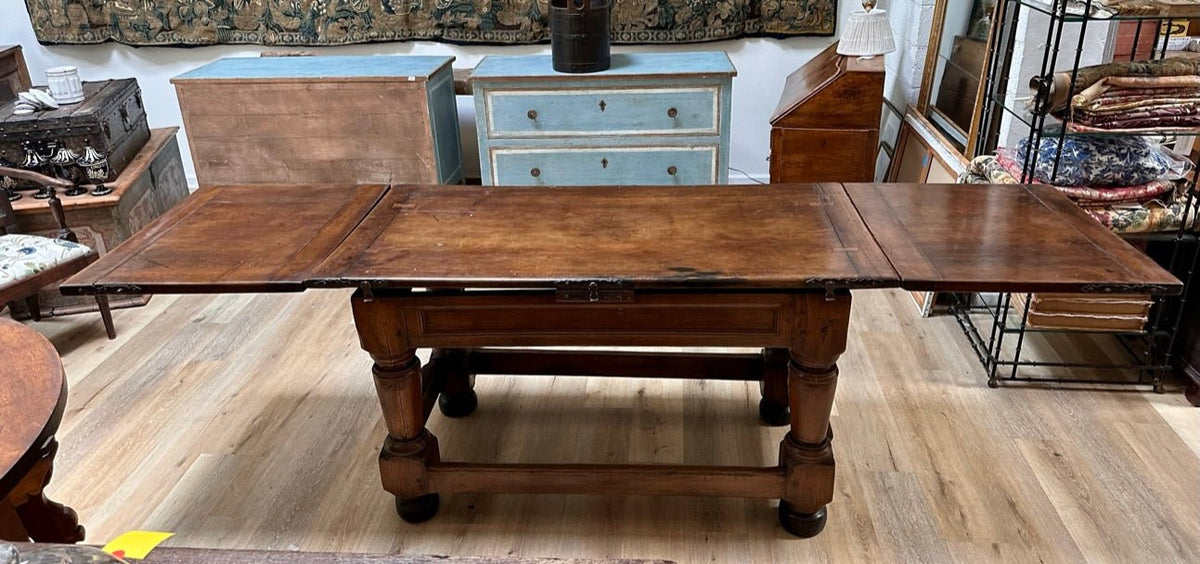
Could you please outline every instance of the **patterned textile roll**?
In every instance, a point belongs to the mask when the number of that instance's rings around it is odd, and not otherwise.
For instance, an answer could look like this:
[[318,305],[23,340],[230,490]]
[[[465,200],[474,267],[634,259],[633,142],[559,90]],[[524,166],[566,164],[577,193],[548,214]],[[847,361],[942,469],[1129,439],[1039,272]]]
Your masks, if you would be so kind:
[[1170,58],[1154,61],[1116,62],[1077,69],[1075,88],[1071,88],[1072,72],[1059,72],[1049,76],[1033,77],[1029,85],[1044,110],[1057,111],[1067,108],[1072,97],[1107,77],[1160,77],[1200,75],[1200,60]]
[[[1181,199],[1169,204],[1154,202],[1135,207],[1085,208],[1086,212],[1102,224],[1117,233],[1151,233],[1177,231],[1184,223],[1185,208],[1188,208],[1186,199]],[[1187,231],[1197,231],[1197,211],[1194,204],[1187,211]]]
[[[1189,231],[1196,231],[1200,226],[1200,213],[1195,202],[1189,208],[1187,197],[1177,197],[1168,203],[1157,200],[1142,203],[1122,204],[1108,203],[1102,206],[1080,206],[1084,211],[1106,227],[1119,234],[1129,233],[1167,232],[1177,230],[1184,224],[1184,217],[1186,212]],[[973,159],[968,168],[958,181],[964,184],[1017,184],[1017,180],[1005,168],[995,155],[985,155]],[[1072,188],[1055,187],[1062,191],[1068,191]],[[1015,222],[1020,218],[1012,218]]]

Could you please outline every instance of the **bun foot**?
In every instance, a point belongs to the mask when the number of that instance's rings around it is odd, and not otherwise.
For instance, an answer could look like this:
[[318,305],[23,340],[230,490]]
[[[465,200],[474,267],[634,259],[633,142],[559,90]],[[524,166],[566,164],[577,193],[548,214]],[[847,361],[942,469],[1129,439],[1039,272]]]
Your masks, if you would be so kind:
[[397,496],[395,503],[398,515],[406,522],[415,524],[427,521],[433,518],[439,510],[440,504],[440,495],[435,493],[409,499],[403,499]]
[[788,406],[775,403],[765,398],[760,400],[759,409],[760,418],[765,425],[778,427],[783,426],[790,424],[790,411]]
[[783,528],[793,535],[802,538],[811,538],[821,533],[827,523],[827,512],[825,506],[813,513],[803,513],[795,511],[786,501],[781,501],[779,507],[779,518]]
[[473,389],[466,392],[451,396],[443,393],[439,396],[438,403],[440,410],[445,417],[456,418],[460,418],[465,417],[471,414],[476,410],[478,403],[477,395]]

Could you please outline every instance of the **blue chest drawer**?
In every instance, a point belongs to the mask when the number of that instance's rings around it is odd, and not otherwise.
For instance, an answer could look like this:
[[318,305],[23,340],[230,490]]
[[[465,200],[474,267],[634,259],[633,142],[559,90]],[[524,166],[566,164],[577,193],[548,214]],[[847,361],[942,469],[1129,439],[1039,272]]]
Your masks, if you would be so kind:
[[550,56],[487,57],[475,68],[471,78],[475,101],[483,183],[497,185],[718,184],[727,182],[732,79],[736,72],[723,51],[698,53],[613,55],[612,69],[600,73],[566,74],[553,72]]
[[616,90],[606,89],[569,89],[543,90],[501,89],[489,90],[483,101],[488,138],[575,136],[648,135],[719,135],[719,89],[715,87],[692,88],[643,88]]
[[[498,185],[546,185],[551,186],[574,185],[696,185],[711,184],[717,170],[719,148],[715,145],[707,147],[627,147],[564,149],[530,149],[526,148],[496,149],[492,153]],[[588,178],[588,182],[578,182],[579,177]]]

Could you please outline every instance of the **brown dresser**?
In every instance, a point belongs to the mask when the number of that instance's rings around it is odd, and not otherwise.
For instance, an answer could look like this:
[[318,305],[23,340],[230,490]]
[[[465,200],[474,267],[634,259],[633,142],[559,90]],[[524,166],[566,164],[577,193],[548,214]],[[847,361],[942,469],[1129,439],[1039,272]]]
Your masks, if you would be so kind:
[[462,181],[462,169],[459,127],[451,65],[453,56],[289,56],[285,57],[232,57],[218,60],[173,78],[199,185],[252,184],[339,183],[347,184],[402,183],[456,184]]
[[837,55],[835,43],[788,77],[779,103],[772,117],[770,177],[772,183],[787,182],[873,182],[883,104],[884,58],[862,59]]

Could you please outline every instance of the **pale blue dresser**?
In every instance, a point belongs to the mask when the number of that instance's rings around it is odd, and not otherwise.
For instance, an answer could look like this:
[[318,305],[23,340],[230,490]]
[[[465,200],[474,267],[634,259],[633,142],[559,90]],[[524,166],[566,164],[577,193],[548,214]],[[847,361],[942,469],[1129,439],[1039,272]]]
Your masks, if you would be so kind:
[[569,74],[554,72],[550,56],[487,56],[477,66],[470,77],[475,103],[482,182],[491,185],[697,185],[727,183],[730,128],[730,102],[735,69],[724,51],[658,54],[613,54],[611,69],[599,73]]

